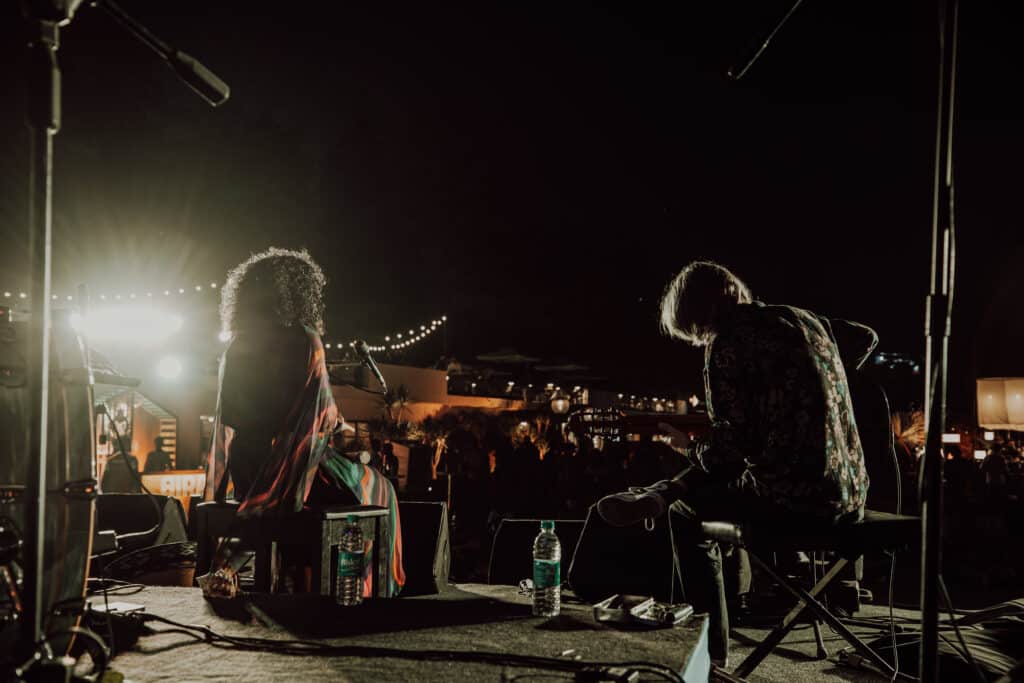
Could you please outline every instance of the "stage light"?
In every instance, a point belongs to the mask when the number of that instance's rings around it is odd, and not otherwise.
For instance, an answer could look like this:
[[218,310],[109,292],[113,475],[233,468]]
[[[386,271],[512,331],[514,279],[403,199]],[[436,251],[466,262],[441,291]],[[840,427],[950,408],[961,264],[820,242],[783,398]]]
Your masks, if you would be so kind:
[[[224,330],[218,334],[218,338],[222,343],[226,343],[230,341],[232,337],[231,331]],[[328,349],[330,346],[328,344]]]
[[23,292],[20,292],[19,294],[19,298],[24,299],[28,298],[27,297],[27,294]]
[[974,460],[984,460],[987,456],[987,450],[974,450]]
[[155,345],[176,333],[183,327],[182,317],[148,307],[130,306],[115,306],[94,309],[86,315],[74,314],[70,317],[70,322],[75,331],[93,341],[105,341],[141,345]]
[[201,291],[202,289],[203,288],[199,285],[196,285],[195,288],[196,291]]
[[958,433],[944,433],[942,436],[942,443],[955,444],[961,444],[961,435]]
[[7,291],[4,292],[4,296],[5,298],[9,298],[12,296],[11,292]]
[[983,435],[983,438],[987,441],[993,441],[995,437],[995,435],[994,431],[985,431]]
[[185,291],[184,288],[179,288],[178,291],[179,294],[184,294]]
[[215,283],[211,282],[210,284],[210,288],[212,289],[216,289],[218,285]]
[[157,368],[157,373],[160,378],[173,381],[179,378],[183,369],[183,365],[181,360],[175,357],[169,356],[165,356],[158,361]]

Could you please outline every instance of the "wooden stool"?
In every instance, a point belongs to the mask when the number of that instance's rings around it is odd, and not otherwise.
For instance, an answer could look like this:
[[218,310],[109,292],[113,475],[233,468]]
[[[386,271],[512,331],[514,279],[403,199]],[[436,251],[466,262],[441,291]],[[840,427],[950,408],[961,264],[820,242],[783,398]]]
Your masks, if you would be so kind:
[[334,581],[337,571],[337,555],[347,517],[357,516],[365,539],[372,543],[366,559],[372,566],[371,597],[382,597],[386,595],[391,543],[387,508],[376,506],[340,506],[275,516],[238,519],[236,515],[238,504],[233,502],[204,502],[195,506],[195,514],[190,520],[190,533],[197,542],[197,575],[209,570],[219,538],[233,537],[241,539],[241,548],[255,552],[254,580],[256,592],[269,592],[272,584],[272,562],[279,544],[307,546],[312,574],[312,585],[320,595],[334,596]]

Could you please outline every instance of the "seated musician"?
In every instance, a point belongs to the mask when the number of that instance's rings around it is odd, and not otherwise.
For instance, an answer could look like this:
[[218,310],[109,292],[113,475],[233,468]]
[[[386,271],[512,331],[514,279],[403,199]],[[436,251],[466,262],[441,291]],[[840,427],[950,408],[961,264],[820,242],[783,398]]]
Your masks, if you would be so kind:
[[[748,287],[726,268],[709,262],[693,262],[671,281],[661,302],[661,323],[664,333],[705,349],[704,378],[711,433],[706,443],[697,447],[694,466],[674,479],[602,498],[596,509],[609,524],[623,526],[669,513],[677,569],[685,587],[687,600],[710,615],[710,655],[718,665],[726,666],[728,651],[728,618],[719,547],[700,535],[701,520],[752,521],[782,525],[838,524],[861,520],[869,483],[854,416],[840,346],[851,352],[850,363],[862,363],[878,341],[873,331],[855,323],[826,319],[802,309],[753,301]],[[672,444],[679,449],[688,445],[685,435],[675,431]]]
[[[230,272],[221,292],[221,327],[232,336],[222,358],[215,430],[207,465],[206,500],[223,500],[230,495],[239,502],[238,517],[264,517],[331,505],[377,505],[389,508],[391,549],[386,594],[395,596],[404,582],[401,553],[401,536],[396,495],[391,482],[374,470],[331,449],[330,439],[343,423],[331,392],[322,339],[325,276],[307,252],[271,248],[244,261]],[[237,563],[228,544],[219,546],[210,573],[198,580],[207,596],[231,596],[237,592]],[[364,588],[369,592],[371,565],[367,563]]]

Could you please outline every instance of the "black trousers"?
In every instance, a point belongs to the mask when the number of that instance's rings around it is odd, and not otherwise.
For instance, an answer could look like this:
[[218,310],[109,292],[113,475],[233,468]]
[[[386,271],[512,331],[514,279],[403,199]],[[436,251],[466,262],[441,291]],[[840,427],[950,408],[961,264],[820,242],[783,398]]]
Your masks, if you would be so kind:
[[[728,654],[729,625],[727,587],[732,595],[750,590],[750,561],[742,549],[729,549],[733,557],[725,558],[718,542],[704,538],[700,523],[707,521],[754,522],[759,525],[787,525],[816,523],[775,506],[763,499],[723,483],[714,483],[703,479],[687,483],[687,491],[670,506],[668,512],[676,571],[681,580],[685,598],[697,611],[709,614],[709,648],[712,659],[725,660]],[[728,586],[723,568],[728,562],[731,566]]]

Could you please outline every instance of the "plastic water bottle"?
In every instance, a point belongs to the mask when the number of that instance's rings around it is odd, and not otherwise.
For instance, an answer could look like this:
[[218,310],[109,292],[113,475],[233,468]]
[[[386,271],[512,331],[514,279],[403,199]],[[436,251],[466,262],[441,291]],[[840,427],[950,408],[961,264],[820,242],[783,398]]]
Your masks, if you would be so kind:
[[348,606],[360,605],[363,601],[364,553],[364,540],[358,517],[353,514],[347,517],[338,552],[337,563],[336,592],[336,600],[338,604]]
[[560,571],[561,549],[560,542],[554,531],[554,521],[541,521],[541,530],[534,542],[533,557],[533,615],[538,616],[551,617],[560,614],[560,586],[561,582]]

